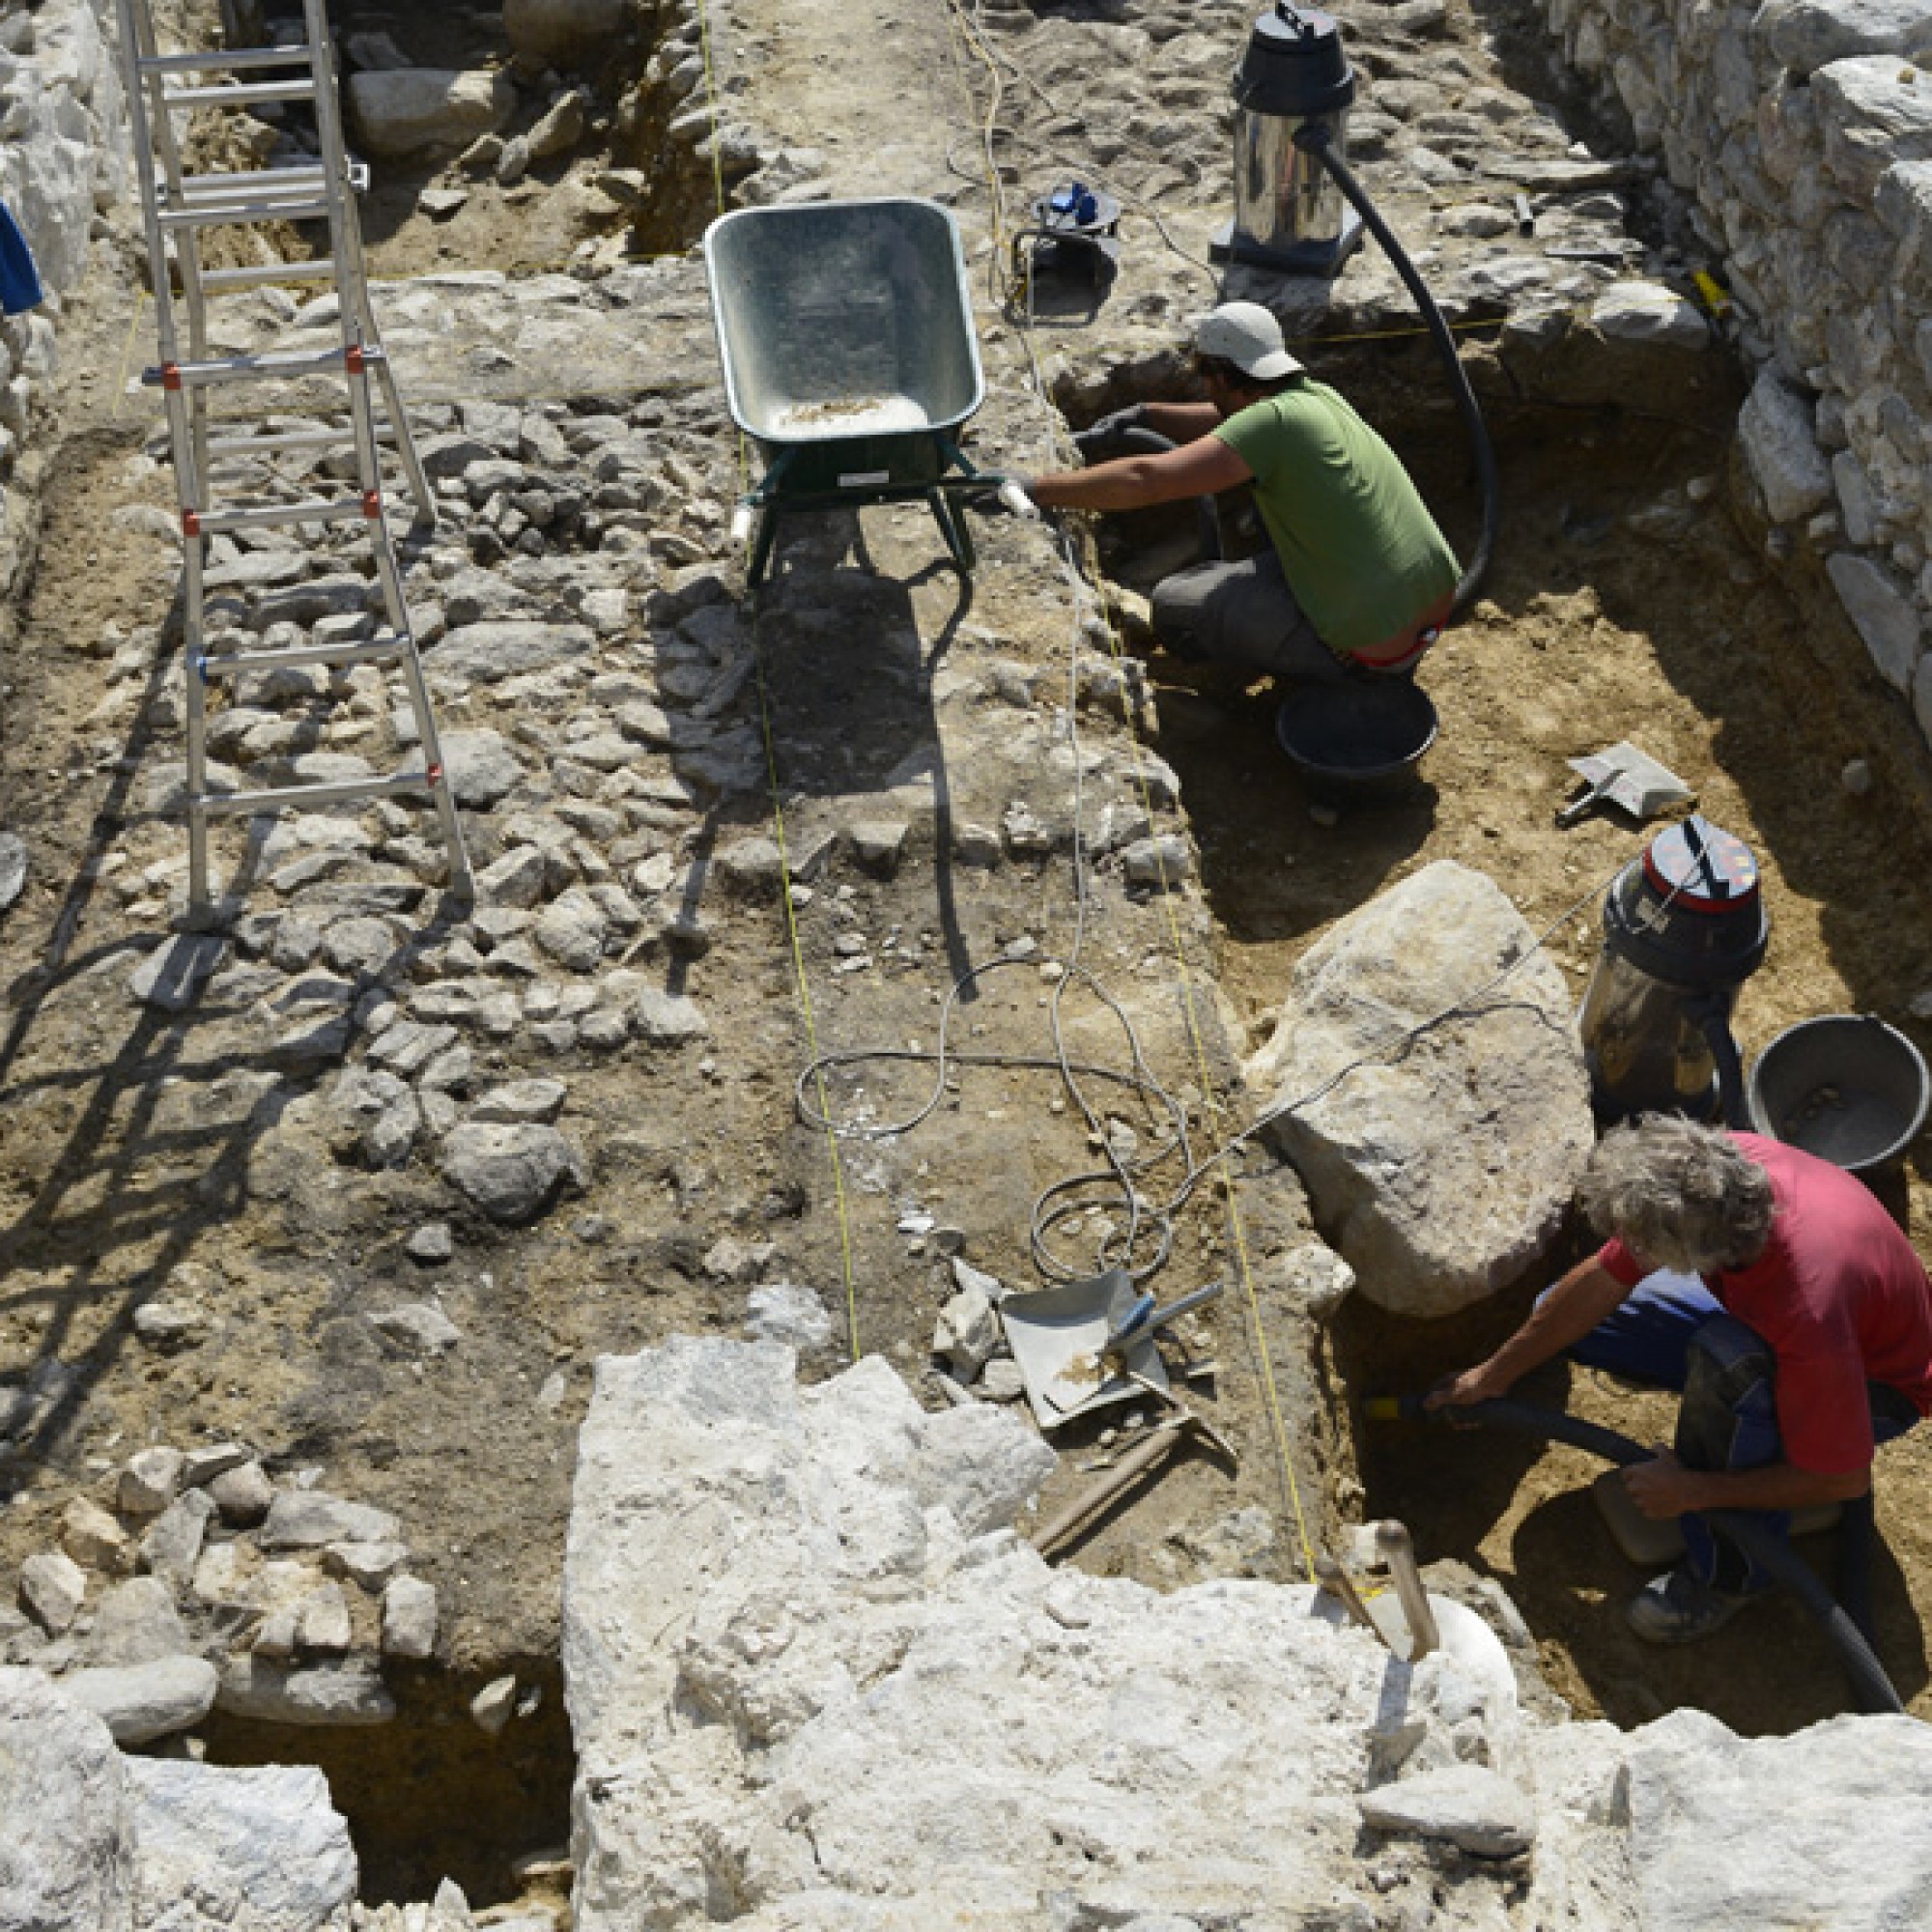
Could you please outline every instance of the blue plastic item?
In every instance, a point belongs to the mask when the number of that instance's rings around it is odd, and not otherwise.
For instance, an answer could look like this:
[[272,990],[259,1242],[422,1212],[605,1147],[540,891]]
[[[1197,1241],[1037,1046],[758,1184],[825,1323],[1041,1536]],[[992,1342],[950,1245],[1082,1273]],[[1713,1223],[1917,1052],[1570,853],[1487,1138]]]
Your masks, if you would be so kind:
[[16,221],[4,203],[0,203],[0,311],[11,316],[38,307],[45,298],[31,250]]

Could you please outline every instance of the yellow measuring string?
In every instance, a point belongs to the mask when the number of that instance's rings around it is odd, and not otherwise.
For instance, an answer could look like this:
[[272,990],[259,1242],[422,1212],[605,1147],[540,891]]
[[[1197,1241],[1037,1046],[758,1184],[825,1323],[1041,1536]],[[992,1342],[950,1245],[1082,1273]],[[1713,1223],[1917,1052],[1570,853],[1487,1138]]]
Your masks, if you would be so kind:
[[[833,1180],[847,1321],[849,1352],[855,1361],[862,1356],[856,1302],[856,1276],[849,1200],[825,1080],[794,897],[769,695],[760,632],[760,599],[754,590],[751,595],[756,685],[789,952],[814,1077],[820,1119],[826,1122],[825,1140]],[[714,191],[719,214],[726,210],[719,149],[716,90],[713,78],[709,18],[705,0],[697,0],[713,158]],[[741,429],[736,442],[740,496],[746,495],[749,484],[749,460],[746,438]]]
[[[1312,1539],[1288,1440],[1280,1395],[1263,1324],[1260,1301],[1233,1177],[1224,1161],[1218,1173],[1236,1262],[1249,1313],[1272,1433],[1289,1494],[1309,1581],[1316,1579]],[[1201,1083],[1203,1105],[1217,1145],[1226,1137],[1214,1097],[1212,1074],[1200,1026],[1185,947],[1162,864],[1159,892],[1174,952],[1189,1036]],[[966,39],[986,68],[997,91],[999,74],[975,34],[966,31],[957,0],[951,0],[949,11],[956,42]],[[1002,192],[988,156],[987,174],[996,240],[1001,230]],[[1124,655],[1116,627],[1102,604],[1111,656],[1124,678]],[[1136,781],[1150,823],[1153,822],[1153,807],[1145,770],[1136,760]],[[1099,581],[1097,557],[1090,532],[1086,540],[1084,560],[1090,582]],[[1127,731],[1139,743],[1130,717]]]
[[[1294,1469],[1236,1191],[1229,1161],[1218,1162],[1218,1178],[1259,1360],[1270,1425],[1287,1486],[1309,1581],[1315,1581],[1315,1561],[1311,1534]],[[1155,848],[1159,894],[1175,955],[1187,1027],[1201,1086],[1202,1103],[1215,1146],[1228,1138],[1214,1098],[1213,1076],[1200,1026],[1192,979],[1188,969],[1185,947],[1157,840]],[[1125,677],[1125,657],[1115,623],[1101,603],[1110,654],[1118,670]],[[1154,823],[1154,810],[1145,767],[1136,760],[1136,783],[1149,823]],[[1089,580],[1098,582],[1097,557],[1090,532],[1084,546]],[[1129,716],[1127,729],[1139,741]]]

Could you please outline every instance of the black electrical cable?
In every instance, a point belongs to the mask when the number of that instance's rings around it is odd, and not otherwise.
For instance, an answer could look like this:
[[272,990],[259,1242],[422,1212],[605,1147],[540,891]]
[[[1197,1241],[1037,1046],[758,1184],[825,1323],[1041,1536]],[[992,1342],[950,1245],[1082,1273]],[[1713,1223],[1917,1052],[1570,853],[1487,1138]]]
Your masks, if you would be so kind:
[[[1823,1629],[1851,1680],[1857,1701],[1865,1712],[1906,1715],[1904,1704],[1858,1623],[1817,1578],[1794,1549],[1751,1512],[1719,1510],[1702,1512],[1703,1520],[1794,1594]],[[1422,1395],[1371,1399],[1366,1410],[1372,1418],[1392,1414],[1405,1420],[1469,1421],[1537,1437],[1563,1441],[1623,1466],[1652,1460],[1655,1453],[1619,1433],[1564,1412],[1500,1399],[1429,1409]],[[1855,1560],[1869,1561],[1869,1541],[1861,1536],[1855,1545]],[[1854,1578],[1846,1596],[1863,1599],[1862,1578]]]
[[1451,615],[1463,613],[1488,573],[1499,520],[1499,480],[1494,451],[1478,404],[1446,322],[1418,271],[1349,166],[1334,149],[1331,130],[1325,120],[1309,120],[1293,136],[1295,148],[1316,156],[1328,171],[1389,259],[1412,296],[1444,362],[1471,446],[1482,497],[1482,526],[1476,549],[1456,591]]

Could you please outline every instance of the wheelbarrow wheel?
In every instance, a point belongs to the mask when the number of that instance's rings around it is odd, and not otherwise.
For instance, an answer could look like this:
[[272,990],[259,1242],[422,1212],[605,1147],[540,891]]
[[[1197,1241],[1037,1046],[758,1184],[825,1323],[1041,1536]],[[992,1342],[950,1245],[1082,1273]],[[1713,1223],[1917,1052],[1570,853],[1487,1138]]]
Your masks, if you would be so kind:
[[950,553],[963,575],[970,576],[977,562],[977,554],[963,508],[949,501],[945,492],[936,488],[927,493],[927,500]]

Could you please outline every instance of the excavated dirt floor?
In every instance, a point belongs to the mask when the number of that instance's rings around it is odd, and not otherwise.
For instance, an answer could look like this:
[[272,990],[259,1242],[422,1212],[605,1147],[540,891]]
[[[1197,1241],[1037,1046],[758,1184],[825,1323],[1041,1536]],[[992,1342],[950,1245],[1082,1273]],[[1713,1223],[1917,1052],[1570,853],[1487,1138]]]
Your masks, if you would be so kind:
[[[136,869],[179,851],[183,828],[138,816],[128,769],[156,748],[89,725],[102,693],[101,630],[156,621],[175,586],[167,550],[111,522],[130,495],[164,501],[165,481],[128,482],[147,419],[123,415],[85,343],[75,343],[69,439],[49,471],[44,546],[5,671],[4,817],[35,853],[29,893],[0,925],[0,1368],[56,1356],[86,1367],[60,1427],[6,1468],[0,1568],[43,1544],[66,1495],[171,1424],[269,1441],[287,1467],[326,1452],[329,1487],[402,1511],[460,1614],[472,1571],[492,1615],[463,1622],[453,1672],[467,1689],[554,1641],[563,1491],[590,1357],[690,1328],[736,1325],[744,1299],[698,1265],[717,1233],[778,1234],[789,1271],[832,1289],[841,1269],[822,1141],[795,1125],[790,1082],[807,1054],[783,922],[769,908],[706,902],[714,938],[700,974],[715,1044],[703,1076],[604,1096],[590,1131],[623,1152],[593,1199],[521,1235],[475,1234],[440,1288],[467,1338],[452,1366],[400,1403],[384,1395],[348,1313],[371,1283],[422,1293],[399,1244],[431,1207],[419,1179],[344,1172],[333,1215],[244,1184],[246,1110],[223,1098],[238,1067],[197,1060],[187,1030],[125,1003],[126,952],[98,865],[117,845]],[[1295,956],[1335,921],[1420,865],[1449,857],[1489,872],[1548,942],[1580,996],[1597,946],[1596,894],[1641,847],[1631,826],[1601,815],[1560,832],[1551,816],[1575,782],[1562,760],[1629,736],[1698,785],[1701,809],[1761,858],[1773,944],[1741,998],[1736,1028],[1747,1055],[1788,1023],[1824,1011],[1877,1011],[1932,1043],[1904,1009],[1932,983],[1932,759],[1841,619],[1728,517],[1726,398],[1690,412],[1521,403],[1492,392],[1507,510],[1485,597],[1424,671],[1443,725],[1413,796],[1326,823],[1273,747],[1271,698],[1151,658],[1160,753],[1179,773],[1214,928],[1197,954],[1220,983],[1237,1053],[1263,1039]],[[1398,1322],[1352,1299],[1314,1372],[1290,1365],[1293,1400],[1328,1399],[1361,1479],[1337,1478],[1339,1513],[1407,1520],[1425,1561],[1453,1557],[1499,1579],[1533,1630],[1548,1680],[1580,1712],[1630,1723],[1693,1702],[1744,1731],[1784,1731],[1842,1709],[1842,1686],[1797,1609],[1772,1603],[1692,1652],[1659,1654],[1625,1634],[1616,1605],[1641,1578],[1616,1552],[1586,1495],[1590,1460],[1484,1436],[1363,1428],[1353,1403],[1364,1389],[1420,1385],[1473,1357],[1517,1318],[1544,1274],[1491,1308],[1447,1323]],[[871,679],[881,635],[912,624],[936,657],[961,618],[923,513],[867,513],[861,553],[881,574],[853,632],[787,664],[776,694],[804,757],[816,743],[830,789],[848,692],[865,689],[867,730],[916,734],[928,699],[915,666]],[[973,1075],[972,1107],[912,1147],[924,1205],[973,1233],[975,1258],[1024,1284],[1023,1204],[1003,1190],[1037,1147],[1037,1185],[1065,1169],[1043,1114],[1055,1089],[1037,1076]],[[1163,1581],[1192,1573],[1188,1532],[1244,1499],[1267,1503],[1283,1525],[1265,1568],[1298,1570],[1234,1307],[1212,1328],[1227,1370],[1218,1413],[1254,1453],[1238,1490],[1203,1463],[1183,1468],[1088,1547],[1082,1560]],[[1932,1613],[1931,1431],[1881,1456],[1880,1654],[1914,1710],[1932,1716],[1923,1630]],[[1462,543],[1473,529],[1465,462],[1422,350],[1406,343],[1316,361],[1389,430]],[[861,1343],[921,1368],[935,1308],[930,1279],[859,1161],[850,1200]],[[450,265],[486,241],[495,266],[558,262],[541,194],[495,199],[470,237],[406,213],[398,185],[377,186],[376,272],[397,278]],[[1072,929],[1063,868],[1008,874],[966,911],[967,953],[1029,933],[1053,957]],[[131,1345],[132,1309],[182,1271],[250,1331],[214,1354],[155,1355]],[[339,1803],[369,1817],[426,1792],[492,1785],[432,1742],[357,1769],[353,1747],[331,1764]],[[1669,1404],[1552,1367],[1521,1391],[1643,1436],[1667,1434]],[[803,8],[760,88],[818,75],[845,38],[834,8]],[[923,102],[867,90],[856,70],[839,83],[857,128],[913,138]],[[1065,609],[1048,573],[1020,652],[1053,675],[1065,647]],[[1919,1151],[1888,1197],[1932,1255],[1932,1166]],[[1184,1288],[1225,1261],[1218,1220],[1198,1212],[1170,1276]],[[392,1847],[381,1862],[398,1895],[457,1858]],[[884,1002],[874,1028],[845,991],[839,1043],[899,1032],[908,1002]],[[554,1764],[517,1788],[554,1836],[561,1817]],[[933,898],[925,972],[945,983],[953,909]],[[862,917],[905,918],[907,879],[861,906]],[[825,928],[806,932],[810,976],[823,990],[832,956]],[[966,140],[963,69],[933,81]],[[224,1751],[243,1759],[304,1741],[230,1734]],[[1037,986],[987,1010],[1037,1028]],[[426,1691],[413,1739],[461,1718]],[[534,1422],[531,1396],[557,1370],[569,1394]],[[76,1004],[72,982],[97,966],[99,996]],[[126,316],[104,318],[96,343],[107,357]],[[1046,350],[1076,356],[1079,340],[1042,330]],[[1843,781],[1854,759],[1875,779],[1861,794]]]

